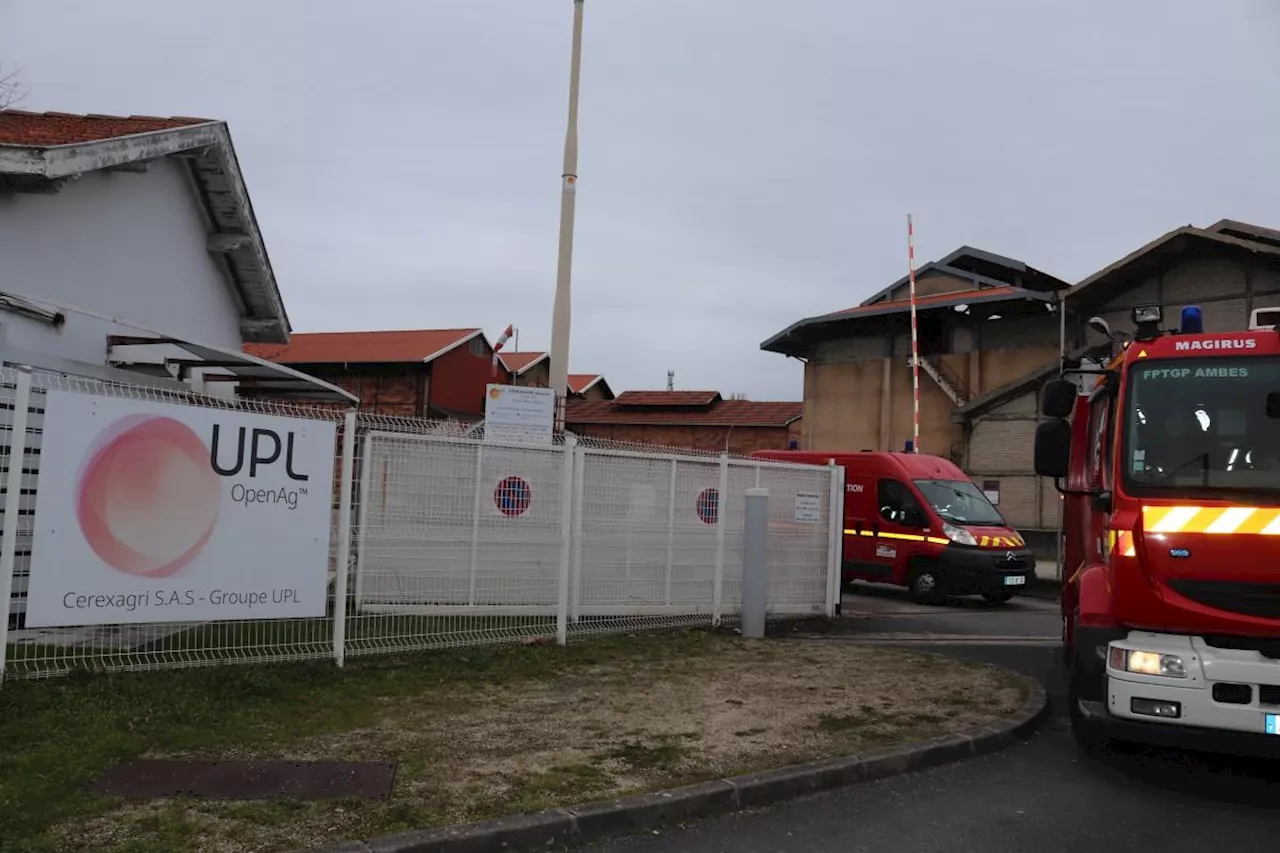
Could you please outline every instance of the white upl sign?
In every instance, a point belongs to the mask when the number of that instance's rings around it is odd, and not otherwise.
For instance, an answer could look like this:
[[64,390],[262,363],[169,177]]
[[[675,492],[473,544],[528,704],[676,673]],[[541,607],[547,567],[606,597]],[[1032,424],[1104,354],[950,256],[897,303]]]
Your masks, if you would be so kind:
[[486,387],[486,398],[484,432],[485,440],[529,444],[551,444],[553,439],[555,404],[555,394],[554,389],[491,384]]
[[325,616],[326,610],[336,428],[335,423],[56,391],[48,392],[36,500],[26,624],[32,627]]

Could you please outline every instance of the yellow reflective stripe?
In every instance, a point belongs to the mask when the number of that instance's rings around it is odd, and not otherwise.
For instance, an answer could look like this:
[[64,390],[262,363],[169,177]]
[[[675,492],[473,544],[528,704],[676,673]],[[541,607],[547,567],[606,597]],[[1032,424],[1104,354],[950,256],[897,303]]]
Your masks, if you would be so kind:
[[869,530],[858,531],[854,529],[845,529],[844,533],[851,536],[858,535],[869,537],[903,541],[930,542],[936,544],[949,544],[949,540],[932,537],[916,534],[906,534],[886,532],[875,533]]
[[1149,507],[1143,507],[1143,526],[1146,531],[1152,533],[1252,534],[1259,535],[1280,535],[1280,508],[1176,506],[1166,507]]
[[[906,534],[887,532],[876,533],[870,530],[843,529],[844,534],[850,536],[860,535],[864,537],[923,542],[941,545],[948,545],[952,542],[947,538],[915,534]],[[1020,548],[1025,546],[1025,541],[1020,537],[995,537],[983,536],[980,541],[980,547],[987,548]]]
[[1201,507],[1189,506],[1172,506],[1174,507],[1144,508],[1144,528],[1152,532],[1199,532],[1191,530],[1190,524],[1201,511]]
[[1215,534],[1225,534],[1234,533],[1251,516],[1257,512],[1257,508],[1234,507],[1223,512],[1206,527],[1205,532]]
[[1120,552],[1122,556],[1128,557],[1132,557],[1136,556],[1136,550],[1134,538],[1132,531],[1125,530],[1116,532],[1115,533],[1114,547]]

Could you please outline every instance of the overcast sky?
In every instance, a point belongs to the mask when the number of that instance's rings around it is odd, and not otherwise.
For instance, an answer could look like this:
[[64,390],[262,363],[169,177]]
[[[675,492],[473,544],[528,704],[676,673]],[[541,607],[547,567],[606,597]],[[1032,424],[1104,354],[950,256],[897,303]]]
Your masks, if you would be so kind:
[[[905,273],[905,214],[914,213],[921,263],[965,244],[1015,257],[1074,282],[1173,227],[1231,217],[1280,228],[1280,1],[1258,0],[586,0],[571,371],[605,373],[615,390],[662,387],[671,368],[678,388],[744,392],[756,399],[801,399],[799,362],[759,351],[760,342],[799,318],[852,306]],[[30,110],[202,116],[227,120],[295,331],[483,326],[491,340],[510,322],[519,327],[522,350],[547,347],[553,294],[572,8],[570,0],[219,0],[215,3],[166,0],[0,0],[0,59],[23,68]]]

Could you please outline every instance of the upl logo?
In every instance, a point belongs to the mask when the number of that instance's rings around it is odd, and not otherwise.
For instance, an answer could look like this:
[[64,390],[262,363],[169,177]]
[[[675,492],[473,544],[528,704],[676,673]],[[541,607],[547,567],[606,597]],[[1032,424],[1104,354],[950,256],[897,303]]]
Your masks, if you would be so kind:
[[135,414],[116,419],[97,435],[84,455],[75,483],[76,516],[87,544],[104,563],[127,575],[156,578],[175,576],[198,556],[214,534],[221,511],[224,479],[247,477],[251,484],[234,483],[230,495],[237,504],[282,503],[293,510],[303,489],[260,487],[253,483],[267,468],[282,469],[289,481],[305,482],[309,477],[294,470],[295,433],[282,435],[271,429],[238,427],[235,453],[222,449],[225,437],[219,425],[213,424],[208,442],[184,422],[166,416]]
[[[257,477],[258,467],[269,465],[279,460],[282,452],[282,442],[279,434],[271,429],[252,428],[249,443],[248,474],[250,478]],[[239,427],[235,463],[228,467],[219,465],[219,451],[221,432],[220,425],[213,424],[210,454],[210,465],[217,474],[228,477],[235,476],[241,472],[245,464],[247,427]],[[284,471],[291,480],[303,482],[308,481],[308,475],[296,473],[293,469],[293,459],[295,443],[295,432],[288,431],[284,445]]]

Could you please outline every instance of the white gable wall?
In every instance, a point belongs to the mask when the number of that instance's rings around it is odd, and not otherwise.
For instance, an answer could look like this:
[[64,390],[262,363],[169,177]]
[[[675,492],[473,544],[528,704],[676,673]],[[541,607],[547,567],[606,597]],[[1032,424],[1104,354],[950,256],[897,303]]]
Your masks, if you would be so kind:
[[[174,335],[235,350],[241,349],[240,314],[229,285],[206,249],[207,229],[195,191],[178,160],[165,159],[152,162],[147,172],[91,172],[53,194],[0,194],[0,290],[87,308]],[[135,334],[133,329],[72,312],[60,329],[0,310],[0,358],[5,346],[100,365],[105,364],[107,334]]]

